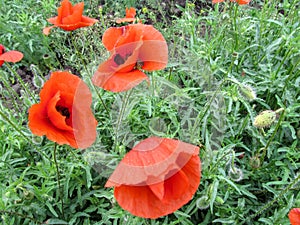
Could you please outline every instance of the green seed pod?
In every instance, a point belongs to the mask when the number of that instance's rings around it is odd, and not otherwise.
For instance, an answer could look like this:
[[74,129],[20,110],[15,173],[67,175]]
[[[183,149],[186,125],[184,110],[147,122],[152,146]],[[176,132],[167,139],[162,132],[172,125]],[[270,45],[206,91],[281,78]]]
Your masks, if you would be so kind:
[[251,157],[249,162],[250,166],[254,169],[258,169],[261,165],[261,164],[260,160],[258,156],[255,156]]
[[228,172],[228,175],[231,179],[232,180],[237,182],[243,179],[243,171],[240,169],[236,167],[232,168],[230,168]]
[[251,86],[243,84],[239,84],[239,91],[242,96],[248,100],[251,101],[255,100],[257,96],[256,97],[256,93],[255,91]]
[[196,204],[197,208],[201,209],[205,209],[209,207],[209,203],[210,203],[209,199],[207,195],[205,195],[201,196],[201,197],[197,199]]
[[263,128],[268,127],[275,121],[276,117],[276,112],[272,110],[267,110],[262,112],[254,118],[254,120],[253,125],[258,128]]

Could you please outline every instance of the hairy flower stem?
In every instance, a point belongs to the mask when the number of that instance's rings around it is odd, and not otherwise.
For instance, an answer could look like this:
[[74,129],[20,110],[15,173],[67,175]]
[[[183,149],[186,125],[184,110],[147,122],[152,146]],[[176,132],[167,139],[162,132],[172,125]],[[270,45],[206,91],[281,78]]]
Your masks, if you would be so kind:
[[269,139],[266,145],[262,150],[263,151],[261,156],[260,158],[261,166],[263,162],[266,155],[267,150],[274,138],[284,118],[285,111],[283,108],[279,119],[275,128],[274,132],[273,132],[271,137]]
[[10,63],[6,63],[5,61],[5,64],[12,74],[14,74],[14,75],[20,83],[21,85],[24,89],[28,96],[29,98],[29,95],[36,104],[37,102],[33,94],[32,93],[25,84],[21,77],[20,76],[9,64]]
[[118,145],[118,135],[119,137],[118,133],[121,123],[122,122],[125,110],[129,101],[129,99],[133,91],[133,89],[132,89],[126,93],[123,101],[122,104],[121,110],[118,118],[116,127],[115,136],[115,147],[119,146]]
[[105,109],[105,110],[109,116],[109,114],[110,114],[108,109],[101,96],[99,92],[96,88],[91,79],[92,76],[91,75],[89,72],[88,68],[87,70],[87,65],[85,60],[84,60],[83,56],[78,49],[76,44],[75,43],[74,39],[73,32],[70,32],[72,45],[74,46],[76,53],[79,57],[85,69],[87,74],[88,74],[88,79],[93,89],[97,95]]
[[238,4],[234,4],[234,13],[233,22],[234,36],[235,42],[234,49],[232,50],[236,51],[237,50],[239,37],[238,36],[239,32],[237,24],[238,12],[239,5]]
[[196,119],[193,127],[193,131],[191,137],[191,143],[194,143],[194,140],[193,140],[195,137],[196,130],[198,126],[199,126],[203,119],[206,114],[211,106],[211,105],[217,94],[220,90],[223,85],[227,80],[227,78],[225,78],[217,88],[214,92],[212,97],[211,97],[209,101],[206,105],[205,109],[204,109],[203,113],[199,113],[198,117]]
[[256,214],[251,215],[242,222],[241,225],[247,222],[252,221],[250,220],[260,215],[261,213],[269,208],[275,203],[283,197],[288,191],[292,189],[294,185],[298,183],[300,180],[300,174],[298,174],[298,176],[284,189],[279,193],[277,197],[276,197],[271,201],[264,206],[255,213]]
[[63,219],[65,219],[64,210],[64,196],[63,192],[61,188],[60,177],[59,166],[58,164],[56,155],[57,151],[57,143],[54,143],[54,146],[53,157],[56,168],[57,174],[57,181],[59,192],[60,197],[61,201],[61,210]]

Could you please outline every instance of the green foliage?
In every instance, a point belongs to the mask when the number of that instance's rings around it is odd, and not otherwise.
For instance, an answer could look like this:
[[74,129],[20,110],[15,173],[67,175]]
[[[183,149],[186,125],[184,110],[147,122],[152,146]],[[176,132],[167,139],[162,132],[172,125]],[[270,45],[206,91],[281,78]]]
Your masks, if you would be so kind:
[[[229,2],[213,5],[205,1],[189,1],[184,4],[180,1],[164,1],[149,0],[139,4],[135,1],[107,1],[99,8],[98,1],[85,1],[85,14],[100,20],[96,25],[69,33],[55,28],[49,36],[42,35],[42,29],[50,24],[45,19],[56,15],[57,0],[35,1],[1,0],[0,29],[1,43],[8,49],[24,52],[24,60],[10,69],[4,64],[0,69],[0,195],[1,224],[64,224],[77,225],[102,224],[200,224],[288,224],[287,214],[292,207],[300,207],[299,180],[300,152],[300,75],[300,43],[299,4],[297,0],[287,1],[252,1],[249,6],[240,6]],[[112,189],[104,188],[107,178],[122,157],[136,142],[152,135],[175,138],[201,146],[200,155],[202,163],[202,176],[199,188],[191,201],[173,214],[154,220],[138,218],[120,208],[114,198]],[[151,86],[144,83],[125,93],[116,94],[93,88],[90,78],[99,64],[107,58],[108,54],[101,42],[103,31],[115,24],[113,19],[124,16],[124,6],[137,8],[137,16],[147,23],[151,23],[163,33],[169,46],[169,62],[166,70],[150,73]],[[99,123],[97,141],[92,147],[81,152],[65,146],[58,146],[54,157],[54,144],[43,137],[34,137],[28,129],[27,110],[32,105],[49,73],[56,70],[69,70],[85,79],[93,93],[93,109]],[[280,107],[273,124],[266,128],[259,129],[253,126],[254,117],[262,111],[269,110],[277,111]],[[19,83],[12,70],[20,75],[33,96],[28,95]],[[248,99],[244,89],[255,92],[254,98]],[[108,110],[106,111],[97,94],[100,94]],[[24,77],[20,71],[24,71],[30,78]]]

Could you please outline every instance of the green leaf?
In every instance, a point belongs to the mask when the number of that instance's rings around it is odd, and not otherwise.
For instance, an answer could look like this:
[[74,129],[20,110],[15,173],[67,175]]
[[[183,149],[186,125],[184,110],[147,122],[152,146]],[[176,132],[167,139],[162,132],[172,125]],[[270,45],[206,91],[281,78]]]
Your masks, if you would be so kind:
[[50,204],[47,200],[46,205],[51,212],[55,217],[58,217],[58,215],[51,204]]
[[63,220],[57,219],[49,219],[48,221],[47,219],[47,224],[59,224],[64,225],[64,224],[68,225],[69,223]]

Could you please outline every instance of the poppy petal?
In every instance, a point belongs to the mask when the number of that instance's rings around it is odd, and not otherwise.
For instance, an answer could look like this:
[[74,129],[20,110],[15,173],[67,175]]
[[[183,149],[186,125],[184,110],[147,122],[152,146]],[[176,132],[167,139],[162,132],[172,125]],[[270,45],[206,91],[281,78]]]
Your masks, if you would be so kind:
[[250,0],[237,0],[237,2],[239,5],[243,5],[251,3],[250,2]]
[[144,63],[142,68],[149,71],[158,70],[165,68],[167,64],[168,60],[168,47],[166,42],[162,34],[152,26],[150,25],[144,25],[145,33],[144,31],[143,40],[143,45],[140,50],[140,57],[139,55],[140,60]]
[[[201,164],[198,156],[194,155],[179,172],[175,174],[164,182],[164,195],[162,192],[161,187],[137,186],[123,185],[115,187],[114,194],[116,199],[121,207],[136,216],[154,219],[171,213],[175,211],[191,200],[199,185],[201,172]],[[163,199],[160,198],[163,194]]]
[[159,70],[165,68],[167,64],[168,60],[168,48],[166,42],[160,41],[144,41],[140,51],[139,58],[143,63],[142,69],[149,71]]
[[45,27],[43,30],[43,34],[48,35],[50,34],[51,29],[55,27],[56,26],[51,26],[49,27]]
[[125,12],[126,10],[126,16],[124,17],[129,18],[134,18],[136,14],[136,9],[132,7],[128,8],[130,9],[126,8]]
[[133,22],[137,19],[133,18],[118,18],[120,19],[116,19],[116,23],[121,24],[119,23],[128,22]]
[[124,32],[125,34],[125,27],[109,27],[104,33],[102,38],[102,42],[105,48],[109,51],[111,51],[115,46],[121,35],[122,36]]
[[0,44],[0,55],[2,55],[5,51],[5,50],[4,46]]
[[66,16],[62,18],[62,24],[75,24],[80,22],[84,7],[84,3],[83,2],[76,4],[72,9],[72,14]]
[[72,9],[72,5],[70,1],[68,0],[63,0],[61,3],[61,7],[58,8],[58,20],[61,24],[63,18],[68,16],[72,14],[73,10]]
[[149,78],[142,72],[138,70],[134,70],[132,71],[123,73],[119,73],[117,72],[113,74],[103,74],[100,72],[96,71],[96,72],[93,78],[93,83],[98,86],[103,88],[103,89],[114,92],[121,92],[126,91],[136,86],[144,80],[149,80]]
[[6,52],[1,55],[0,56],[0,60],[2,60],[6,62],[14,62],[12,63],[18,62],[23,58],[23,54],[21,52],[12,50],[13,51],[10,51]]
[[300,208],[294,208],[291,210],[290,211],[288,215],[291,225],[300,225]]
[[162,200],[164,196],[165,193],[164,182],[165,181],[154,184],[149,185],[149,187],[153,194],[160,200]]
[[58,17],[56,16],[57,17],[52,17],[47,19],[48,22],[53,24],[56,25],[60,24],[60,22],[58,22]]
[[188,188],[189,186],[189,180],[185,173],[181,170],[176,173],[177,174],[172,175],[169,179],[165,181],[165,189],[168,190],[168,191],[164,197],[164,200],[167,201],[171,201],[175,198],[176,199],[180,198]]
[[[121,185],[135,185],[139,186],[155,184],[164,181],[182,169],[193,155],[198,155],[199,149],[198,147],[187,143],[172,139],[155,137],[151,137],[142,141],[138,144],[129,152],[125,156],[111,175],[105,187]],[[131,175],[135,173],[135,177]]]
[[83,24],[85,26],[90,26],[99,21],[96,19],[91,18],[86,16],[82,16],[81,19],[81,24]]
[[73,130],[72,127],[67,125],[65,116],[61,115],[56,108],[57,106],[57,104],[60,99],[60,92],[57,92],[50,100],[47,105],[47,114],[51,123],[59,129],[68,131],[72,131]]
[[61,145],[66,144],[67,144],[75,148],[77,148],[77,146],[76,142],[74,138],[73,132],[61,130],[58,130],[51,122],[48,118],[47,114],[45,111],[45,106],[42,104],[34,104],[29,110],[29,123],[28,125],[33,134],[40,136],[46,135],[49,140],[56,142]]
[[73,100],[72,111],[72,123],[74,131],[74,134],[78,147],[83,149],[91,146],[96,139],[97,134],[96,130],[97,122],[90,107],[92,103],[92,95],[87,85],[81,80],[78,85],[75,92]]

